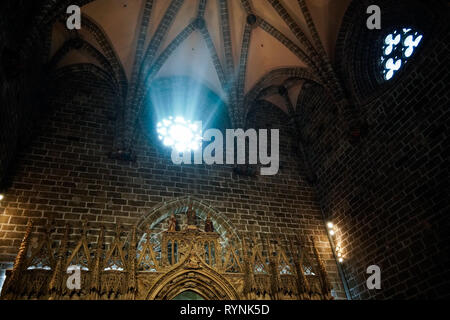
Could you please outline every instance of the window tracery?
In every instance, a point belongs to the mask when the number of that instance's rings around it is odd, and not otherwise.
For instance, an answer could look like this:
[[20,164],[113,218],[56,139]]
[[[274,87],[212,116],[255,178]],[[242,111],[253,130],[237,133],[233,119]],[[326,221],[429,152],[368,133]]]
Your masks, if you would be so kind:
[[410,28],[404,28],[400,30],[397,29],[387,35],[384,39],[383,50],[380,63],[382,67],[383,76],[386,81],[391,80],[402,67],[408,63],[408,61],[413,55],[423,39],[423,34]]

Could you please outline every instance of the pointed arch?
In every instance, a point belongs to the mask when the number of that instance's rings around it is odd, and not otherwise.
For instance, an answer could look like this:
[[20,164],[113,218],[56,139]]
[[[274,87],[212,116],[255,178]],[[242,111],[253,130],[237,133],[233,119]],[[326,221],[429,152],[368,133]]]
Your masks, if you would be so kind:
[[322,85],[321,80],[315,75],[311,73],[309,69],[303,68],[280,68],[272,71],[265,75],[247,94],[244,99],[243,107],[244,109],[244,118],[247,119],[248,114],[254,102],[260,98],[260,94],[264,92],[267,88],[272,87],[275,80],[281,78],[287,78],[283,84],[284,85],[290,85],[294,79],[299,81],[302,80],[307,80]]
[[[31,247],[30,250],[30,256],[27,260],[26,265],[27,269],[41,269],[52,270],[55,265],[55,252],[52,246],[52,240],[47,232],[44,232],[41,236],[37,243],[35,243],[35,248]],[[31,240],[36,239],[35,237]]]
[[79,267],[83,270],[89,270],[91,266],[91,254],[88,243],[86,235],[86,231],[84,231],[81,236],[75,248],[71,253],[65,264],[64,269],[65,270],[74,265]]
[[85,14],[82,15],[83,23],[83,29],[89,31],[94,37],[101,48],[105,57],[106,57],[111,65],[118,80],[122,95],[122,97],[125,97],[127,92],[128,82],[125,71],[120,59],[117,54],[111,41],[101,26],[93,19]]
[[193,197],[187,196],[168,201],[157,205],[148,211],[136,224],[136,228],[142,232],[145,232],[148,225],[151,228],[165,219],[176,210],[178,210],[192,206],[202,220],[204,218],[209,214],[213,222],[217,232],[223,236],[225,236],[229,239],[235,239],[240,242],[240,237],[235,228],[229,221],[229,220],[213,207],[206,203]]
[[109,249],[106,253],[103,265],[104,270],[124,271],[128,269],[128,265],[124,250],[125,245],[125,241],[122,241],[121,236],[121,231],[120,226],[117,226],[116,234],[111,244]]
[[196,267],[192,268],[189,264],[194,257],[191,255],[165,274],[159,277],[146,295],[146,300],[171,300],[181,293],[188,290],[192,290],[206,299],[211,300],[237,300],[240,298],[235,289],[225,277],[207,265],[202,261],[196,260]]
[[114,82],[119,87],[119,81],[116,77],[114,69],[110,61],[96,48],[92,44],[80,38],[74,38],[76,39],[71,39],[65,42],[61,48],[55,53],[48,65],[49,68],[52,69],[56,68],[57,64],[72,50],[77,50],[84,51],[96,60],[103,68],[107,72],[115,79]]

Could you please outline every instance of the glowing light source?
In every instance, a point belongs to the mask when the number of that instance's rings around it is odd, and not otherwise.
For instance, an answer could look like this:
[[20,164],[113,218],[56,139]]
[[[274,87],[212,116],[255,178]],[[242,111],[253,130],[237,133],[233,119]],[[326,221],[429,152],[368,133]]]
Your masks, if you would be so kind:
[[0,194],[0,201],[4,199],[4,195],[2,194]]
[[335,249],[336,255],[338,259],[338,260],[341,264],[344,260],[342,250],[340,244],[335,247]]
[[424,36],[418,32],[416,32],[409,28],[404,28],[401,30],[395,30],[385,37],[381,60],[381,64],[383,71],[384,79],[388,81],[392,79],[397,72],[407,63],[409,58],[413,55],[415,51],[419,46]]
[[331,237],[335,236],[336,235],[336,231],[339,231],[337,227],[330,221],[326,223],[326,224],[330,238],[330,239],[331,243],[334,244],[336,240],[336,244],[334,247],[335,256],[339,262],[339,263],[343,263],[344,260],[342,250],[342,245],[339,239],[335,239],[340,237],[339,236],[332,238]]
[[184,117],[169,117],[168,119],[164,119],[157,124],[157,131],[159,138],[165,146],[174,148],[177,152],[186,152],[198,150],[201,146],[202,137],[201,130],[199,125],[183,118]]

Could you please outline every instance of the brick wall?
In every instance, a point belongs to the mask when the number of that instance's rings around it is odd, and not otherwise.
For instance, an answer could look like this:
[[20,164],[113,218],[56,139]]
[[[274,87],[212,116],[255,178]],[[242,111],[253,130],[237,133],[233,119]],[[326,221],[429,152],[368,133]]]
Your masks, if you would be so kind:
[[[318,180],[316,187],[321,206],[326,217],[335,223],[345,256],[344,270],[354,299],[419,298],[448,298],[450,293],[448,253],[449,207],[448,202],[449,108],[450,104],[448,87],[449,41],[448,25],[442,24],[437,27],[435,20],[433,32],[425,34],[426,40],[416,56],[396,79],[387,84],[371,99],[361,95],[358,100],[366,102],[358,106],[362,119],[367,120],[368,128],[360,143],[353,145],[349,142],[349,134],[344,128],[325,92],[319,86],[311,86],[302,94],[305,123],[303,130],[308,142],[308,149]],[[382,290],[368,290],[365,283],[367,278],[366,268],[374,264],[380,266],[382,274]],[[358,73],[357,77],[364,77],[365,73]],[[344,73],[345,80],[350,77]]]
[[0,191],[9,184],[7,173],[14,170],[14,160],[17,150],[29,143],[32,128],[34,123],[34,118],[39,116],[40,103],[43,98],[42,94],[45,89],[41,86],[36,86],[36,82],[42,84],[42,67],[46,58],[50,40],[48,28],[42,25],[41,30],[43,39],[39,39],[33,43],[33,49],[28,51],[23,48],[29,43],[24,39],[31,40],[27,37],[35,18],[33,14],[40,5],[38,1],[32,2],[19,0],[15,1],[4,0],[1,5],[0,14],[0,146]]
[[[0,119],[0,178],[12,183],[0,205],[0,262],[13,262],[28,220],[32,217],[39,226],[52,217],[57,227],[54,237],[61,237],[63,225],[67,222],[76,224],[86,217],[92,226],[91,235],[97,234],[100,222],[107,225],[111,237],[116,223],[130,226],[161,202],[189,195],[213,206],[229,220],[241,234],[251,232],[314,235],[338,296],[344,296],[326,234],[321,212],[337,226],[336,242],[343,248],[345,261],[343,265],[353,298],[433,298],[449,296],[447,231],[449,226],[448,211],[448,148],[449,98],[446,86],[448,82],[449,48],[448,22],[439,28],[428,1],[380,1],[384,26],[410,22],[425,33],[423,47],[396,80],[381,86],[374,77],[376,56],[379,32],[364,33],[367,1],[354,1],[344,19],[337,46],[337,70],[368,128],[360,143],[352,145],[336,108],[321,88],[311,84],[301,93],[299,105],[307,151],[318,180],[313,189],[303,181],[304,169],[300,167],[290,139],[288,121],[283,114],[268,104],[263,104],[250,115],[250,123],[265,128],[283,125],[281,171],[278,176],[252,178],[233,175],[231,166],[209,167],[172,166],[168,151],[162,148],[154,136],[141,133],[135,147],[137,161],[131,163],[108,159],[117,129],[114,95],[109,86],[90,73],[80,73],[59,81],[60,86],[52,91],[48,104],[38,107],[41,93],[36,91],[42,62],[18,55],[18,60],[7,53],[16,52],[27,29],[16,27],[27,19],[28,10],[7,9],[20,15],[0,15],[0,92],[2,101]],[[371,264],[380,265],[382,273],[382,290],[370,291],[365,287],[366,269]],[[43,57],[46,45],[33,49],[34,57]],[[29,1],[7,1],[23,8]],[[29,144],[30,131],[35,134]],[[52,111],[48,114],[43,112],[47,107]],[[15,160],[16,150],[22,151]]]
[[53,235],[56,239],[62,237],[63,227],[66,222],[74,224],[87,217],[91,229],[89,234],[98,234],[99,224],[106,224],[108,231],[107,236],[112,237],[116,224],[123,224],[126,230],[154,207],[162,202],[185,196],[191,196],[215,208],[242,234],[259,233],[277,235],[296,235],[313,236],[327,267],[333,287],[339,297],[345,297],[333,258],[314,190],[303,180],[297,159],[292,150],[288,121],[280,110],[265,104],[250,114],[249,123],[264,128],[270,123],[272,128],[281,127],[281,172],[275,176],[246,177],[233,174],[232,166],[172,165],[169,150],[163,148],[151,130],[153,124],[144,125],[150,130],[150,134],[140,134],[135,147],[137,159],[134,163],[112,160],[108,156],[112,146],[115,129],[114,91],[91,73],[80,72],[65,79],[58,80],[59,86],[54,88],[50,101],[51,112],[41,123],[30,146],[22,151],[17,160],[18,166],[12,184],[0,206],[0,261],[12,261],[18,249],[27,221],[31,218],[39,225],[44,225],[47,219],[55,219],[56,230]]

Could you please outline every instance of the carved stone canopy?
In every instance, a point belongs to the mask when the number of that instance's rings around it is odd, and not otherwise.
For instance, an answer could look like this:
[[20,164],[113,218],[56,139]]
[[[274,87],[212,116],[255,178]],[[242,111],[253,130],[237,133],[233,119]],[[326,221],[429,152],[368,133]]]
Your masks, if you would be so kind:
[[[225,242],[221,242],[221,234],[188,228],[177,232],[162,231],[160,241],[156,244],[151,241],[151,229],[146,236],[146,241],[137,244],[136,229],[128,230],[130,236],[124,237],[119,227],[112,242],[104,245],[105,231],[102,227],[95,243],[89,243],[88,227],[84,223],[84,229],[77,243],[69,242],[69,227],[62,240],[53,239],[49,233],[37,234],[37,245],[31,247],[32,227],[28,227],[12,271],[8,271],[2,294],[0,299],[109,299],[172,299],[186,290],[192,290],[206,299],[291,299],[331,299],[331,288],[324,266],[312,241],[306,248],[297,241],[287,246],[276,240],[243,237],[239,240],[229,239]],[[69,274],[65,271],[74,266],[81,268],[81,288],[77,290],[69,289],[66,285]],[[305,272],[305,265],[310,272]]]

